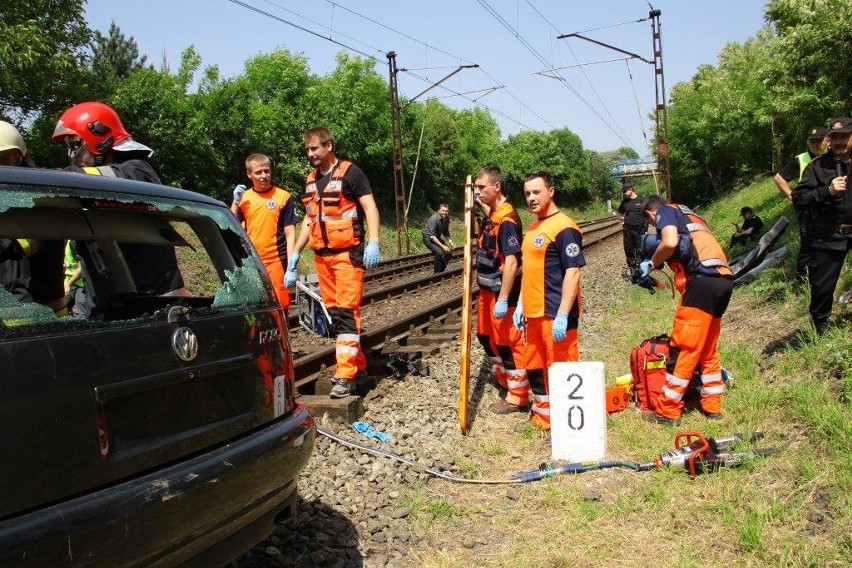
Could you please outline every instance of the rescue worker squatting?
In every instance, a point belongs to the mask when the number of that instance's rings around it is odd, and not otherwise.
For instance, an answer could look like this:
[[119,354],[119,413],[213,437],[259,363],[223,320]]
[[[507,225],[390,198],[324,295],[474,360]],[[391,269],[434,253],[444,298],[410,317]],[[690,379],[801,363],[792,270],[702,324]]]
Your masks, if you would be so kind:
[[[331,317],[336,336],[336,370],[331,393],[331,397],[340,398],[350,395],[352,383],[359,372],[366,370],[366,360],[360,345],[361,324],[360,305],[362,299],[365,268],[373,268],[379,263],[379,214],[365,173],[350,161],[337,158],[335,140],[330,130],[322,125],[306,131],[303,138],[306,154],[314,170],[307,176],[302,201],[305,207],[305,216],[287,270],[288,285],[295,283],[297,265],[300,252],[308,243],[314,252],[315,265],[321,297]],[[369,242],[365,243],[365,219]]]
[[272,161],[268,156],[256,153],[248,156],[245,161],[246,175],[252,183],[251,189],[247,191],[245,186],[236,186],[234,193],[234,201],[231,207],[232,211],[239,220],[244,223],[247,235],[257,250],[273,284],[281,308],[286,312],[291,304],[291,294],[285,282],[285,268],[294,249],[297,218],[293,199],[290,192],[274,185],[271,180]]
[[527,176],[524,186],[525,198],[530,209],[538,218],[529,226],[523,240],[522,248],[525,276],[522,281],[521,294],[513,319],[517,328],[526,330],[525,366],[533,396],[531,423],[535,428],[550,430],[549,380],[548,367],[555,362],[579,361],[578,328],[581,301],[580,270],[585,264],[582,248],[582,233],[574,221],[559,210],[553,199],[555,191],[550,175],[543,171],[534,171]]
[[479,205],[488,213],[481,221],[479,242],[476,254],[477,282],[480,290],[478,302],[477,337],[493,364],[495,376],[499,384],[506,392],[505,400],[492,404],[489,409],[499,415],[519,411],[526,412],[529,408],[529,384],[523,363],[525,347],[521,332],[512,325],[521,286],[521,221],[514,206],[504,193],[503,175],[498,167],[486,166],[476,176],[474,184],[480,195]]
[[[645,199],[644,210],[649,220],[655,223],[658,234],[645,236],[646,245],[643,251],[647,259],[639,264],[644,276],[654,267],[660,267],[666,261],[674,273],[674,285],[681,294],[681,300],[675,314],[670,339],[671,349],[679,349],[679,354],[674,368],[667,376],[666,384],[658,400],[656,413],[648,416],[653,421],[673,424],[679,421],[684,408],[683,398],[695,370],[700,367],[702,385],[699,404],[701,412],[711,419],[721,418],[721,399],[724,387],[717,345],[721,328],[721,319],[728,306],[733,290],[732,275],[721,247],[703,220],[685,206],[669,204],[660,196],[652,195]],[[657,245],[653,237],[660,238]]]

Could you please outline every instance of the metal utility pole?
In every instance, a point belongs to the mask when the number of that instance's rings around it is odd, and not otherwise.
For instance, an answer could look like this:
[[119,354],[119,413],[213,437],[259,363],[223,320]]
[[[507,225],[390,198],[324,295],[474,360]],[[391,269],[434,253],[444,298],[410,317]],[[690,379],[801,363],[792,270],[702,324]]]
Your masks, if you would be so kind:
[[[387,54],[389,65],[389,84],[392,119],[394,195],[396,215],[398,255],[402,256],[402,235],[405,235],[405,253],[410,254],[410,239],[407,228],[407,209],[405,205],[405,188],[400,120],[401,108],[399,102],[397,74],[399,70],[396,65],[396,53],[392,51]],[[464,69],[479,68],[475,63],[470,65],[462,65],[425,89],[407,102],[406,107],[418,98]]]
[[653,8],[649,13],[652,24],[655,76],[655,93],[656,101],[655,112],[658,165],[660,182],[660,192],[666,196],[667,200],[672,201],[672,195],[669,153],[667,134],[667,118],[666,95],[663,68],[660,19],[661,11]]
[[396,54],[393,50],[387,54],[389,65],[389,84],[392,119],[392,130],[394,197],[397,232],[397,255],[402,256],[402,235],[405,234],[405,248],[406,254],[410,254],[410,238],[408,234],[405,212],[405,188],[400,121],[400,112],[397,77]]
[[648,64],[654,65],[655,71],[655,107],[656,135],[659,178],[659,190],[670,202],[672,198],[668,140],[667,139],[666,95],[663,69],[660,21],[661,11],[652,8],[647,19],[651,20],[652,28],[654,61],[649,60],[636,54],[619,48],[584,36],[578,33],[559,35],[557,39],[575,37],[638,59]]

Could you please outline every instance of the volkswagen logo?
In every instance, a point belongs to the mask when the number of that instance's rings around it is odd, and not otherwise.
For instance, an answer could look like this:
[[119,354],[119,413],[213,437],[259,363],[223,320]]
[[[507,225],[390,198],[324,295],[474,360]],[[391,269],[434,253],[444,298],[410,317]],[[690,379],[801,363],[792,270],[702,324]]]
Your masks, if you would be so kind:
[[180,327],[173,332],[172,339],[172,346],[175,353],[182,361],[191,361],[197,356],[198,350],[198,339],[194,331],[186,327]]

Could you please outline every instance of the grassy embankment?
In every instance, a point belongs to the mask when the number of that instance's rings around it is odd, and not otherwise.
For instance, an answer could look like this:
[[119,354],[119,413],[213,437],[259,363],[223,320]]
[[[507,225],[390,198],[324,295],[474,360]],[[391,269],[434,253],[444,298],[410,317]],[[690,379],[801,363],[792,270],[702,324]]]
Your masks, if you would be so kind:
[[[781,241],[791,249],[783,265],[762,275],[755,283],[737,289],[725,319],[720,344],[722,361],[736,379],[724,396],[724,419],[712,423],[696,412],[687,413],[680,428],[648,424],[633,411],[613,415],[608,421],[608,458],[644,461],[672,446],[673,435],[679,430],[697,430],[711,437],[739,432],[764,431],[767,437],[756,446],[778,448],[776,455],[692,480],[682,472],[664,471],[640,474],[619,470],[558,477],[524,487],[519,504],[510,514],[482,503],[467,505],[463,498],[414,496],[415,513],[438,534],[468,534],[476,530],[497,531],[505,540],[475,560],[477,564],[499,566],[849,566],[852,562],[852,347],[852,305],[835,305],[833,320],[836,326],[821,339],[810,332],[806,293],[799,295],[793,289],[793,261],[799,237],[790,205],[780,198],[771,180],[763,180],[719,200],[701,211],[717,234],[726,241],[741,206],[751,205],[769,227],[783,213],[792,223]],[[669,330],[673,310],[667,292],[651,296],[637,287],[619,286],[610,304],[601,307],[609,315],[580,332],[584,360],[604,360],[609,379],[628,371],[627,352],[642,339]],[[518,465],[511,454],[525,456],[523,462],[540,458],[544,447],[540,434],[523,423],[501,440],[481,437],[478,464],[460,457],[468,475],[487,478]],[[463,566],[474,559],[465,557],[467,550],[444,548],[422,562],[426,566]],[[847,263],[837,294],[851,287],[852,279]],[[601,493],[600,501],[583,499],[590,488]]]

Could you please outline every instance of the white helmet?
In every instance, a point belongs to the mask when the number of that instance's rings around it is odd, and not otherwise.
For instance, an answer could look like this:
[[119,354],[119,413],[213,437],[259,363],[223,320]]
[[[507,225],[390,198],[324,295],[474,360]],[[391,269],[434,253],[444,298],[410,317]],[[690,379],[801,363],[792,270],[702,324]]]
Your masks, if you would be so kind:
[[22,136],[16,128],[10,123],[0,120],[0,151],[4,151],[12,149],[19,149],[23,157],[27,155],[27,148]]

